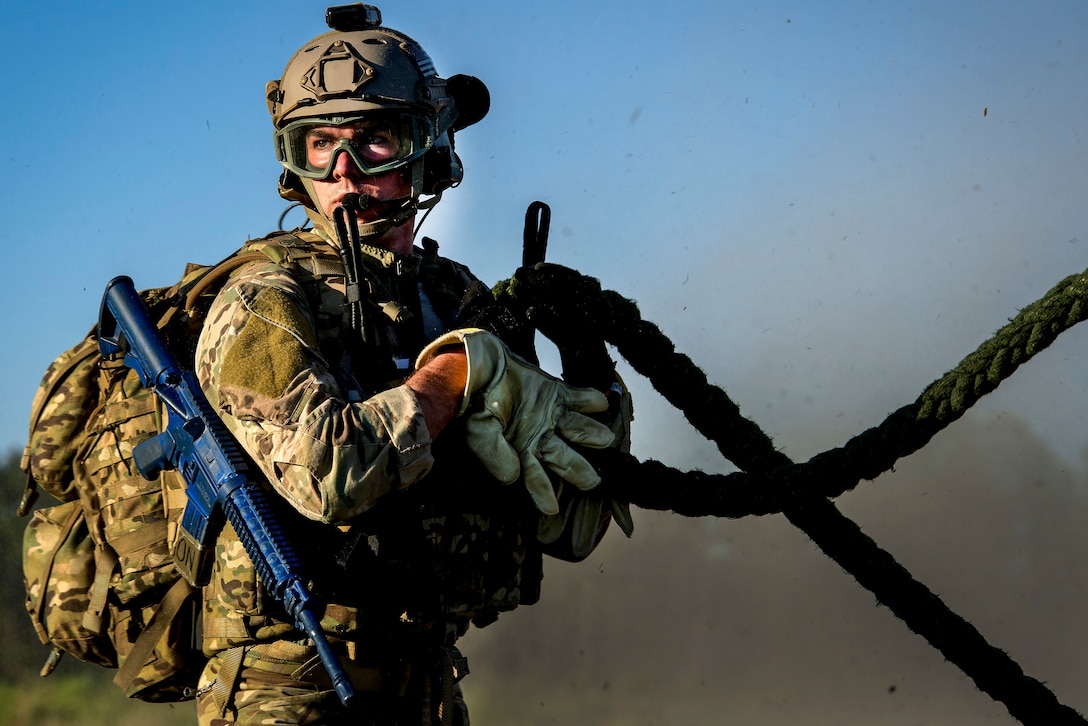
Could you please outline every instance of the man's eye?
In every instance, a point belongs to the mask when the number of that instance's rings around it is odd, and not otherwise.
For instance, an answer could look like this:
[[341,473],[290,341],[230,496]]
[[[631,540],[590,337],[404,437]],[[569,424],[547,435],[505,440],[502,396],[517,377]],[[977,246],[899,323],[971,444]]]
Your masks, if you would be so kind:
[[387,145],[391,142],[389,134],[380,132],[373,132],[364,134],[358,138],[356,143],[365,146],[382,146]]

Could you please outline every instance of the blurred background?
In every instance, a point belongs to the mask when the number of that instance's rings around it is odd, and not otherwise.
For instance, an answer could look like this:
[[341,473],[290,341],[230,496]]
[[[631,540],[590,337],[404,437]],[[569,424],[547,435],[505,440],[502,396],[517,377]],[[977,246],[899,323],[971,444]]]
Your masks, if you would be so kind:
[[[466,72],[484,79],[492,94],[492,113],[456,138],[467,173],[421,228],[489,284],[509,276],[520,262],[524,208],[536,198],[552,205],[551,261],[575,267],[637,302],[645,319],[653,321],[797,461],[840,444],[905,404],[1059,280],[1088,267],[1088,137],[1088,7],[1079,2],[918,2],[896,7],[870,2],[651,2],[453,3],[424,1],[381,5],[385,22],[421,41],[443,76]],[[126,273],[141,287],[171,284],[189,261],[211,263],[275,228],[282,210],[263,87],[305,40],[324,31],[324,2],[82,3],[46,0],[8,4],[0,34],[9,110],[0,117],[0,195],[5,201],[5,264],[0,267],[1,451],[8,451],[4,491],[14,503],[21,487],[16,464],[35,387],[49,362],[91,328],[106,281]],[[638,511],[633,540],[614,531],[584,564],[548,563],[541,604],[514,612],[464,641],[474,671],[464,685],[478,724],[1008,724],[1013,719],[778,516],[726,521]],[[1088,468],[1086,330],[1074,328],[920,452],[838,500],[841,508],[944,600],[1069,705],[1088,713],[1084,566]],[[127,703],[92,667],[69,662],[50,681],[37,680],[39,650],[22,608],[17,551],[22,521],[4,516],[3,600],[0,723],[91,723],[194,722],[190,707]],[[638,376],[620,364],[636,398],[635,454],[688,470],[733,470]]]

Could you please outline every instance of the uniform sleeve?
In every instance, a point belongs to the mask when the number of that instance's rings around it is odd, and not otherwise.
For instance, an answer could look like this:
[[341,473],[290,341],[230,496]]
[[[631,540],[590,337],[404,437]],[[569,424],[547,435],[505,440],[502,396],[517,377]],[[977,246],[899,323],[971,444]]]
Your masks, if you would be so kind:
[[418,481],[432,468],[431,442],[418,400],[407,386],[399,386],[362,401],[349,403],[318,348],[313,316],[305,292],[282,267],[270,264],[248,266],[235,275],[213,302],[198,343],[196,366],[201,385],[233,434],[265,474],[276,490],[306,517],[327,522],[342,522],[370,508],[385,494]]

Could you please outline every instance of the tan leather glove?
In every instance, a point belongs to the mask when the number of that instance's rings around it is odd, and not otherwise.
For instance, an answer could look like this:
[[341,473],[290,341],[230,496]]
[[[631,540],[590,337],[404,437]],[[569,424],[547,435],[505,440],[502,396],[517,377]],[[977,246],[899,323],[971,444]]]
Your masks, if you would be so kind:
[[465,416],[466,443],[494,477],[506,485],[522,478],[536,506],[543,514],[551,515],[559,513],[559,504],[545,468],[580,489],[587,490],[599,485],[600,479],[593,467],[566,442],[601,449],[612,443],[614,436],[610,428],[582,414],[601,412],[607,409],[607,400],[600,391],[571,387],[513,354],[497,336],[479,329],[462,329],[445,334],[428,345],[417,359],[416,369],[421,368],[447,346],[461,344],[467,353],[469,370],[465,393],[459,414]]

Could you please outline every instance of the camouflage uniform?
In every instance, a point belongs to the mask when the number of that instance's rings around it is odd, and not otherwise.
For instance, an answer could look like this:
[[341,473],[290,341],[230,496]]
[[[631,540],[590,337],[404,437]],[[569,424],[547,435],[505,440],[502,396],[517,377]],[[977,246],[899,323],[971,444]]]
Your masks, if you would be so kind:
[[[213,657],[201,680],[198,705],[201,724],[329,723],[431,723],[444,708],[447,723],[469,722],[455,683],[468,669],[453,644],[472,624],[487,625],[502,611],[537,601],[543,548],[538,539],[539,516],[522,487],[499,487],[458,443],[457,420],[432,442],[418,402],[396,361],[412,360],[427,342],[455,325],[456,302],[472,278],[467,270],[433,254],[403,258],[363,245],[372,288],[383,292],[403,315],[370,317],[364,342],[344,324],[344,277],[335,265],[263,263],[242,267],[213,303],[198,346],[197,371],[210,400],[286,504],[279,515],[327,607],[322,623],[366,701],[362,714],[341,707],[314,652],[262,589],[250,560],[229,525],[218,540],[211,584],[206,587],[203,628],[204,650]],[[599,505],[591,513],[601,533],[608,520],[608,509]],[[564,524],[552,521],[539,529],[552,541]],[[307,244],[321,245],[316,234],[304,234]]]

